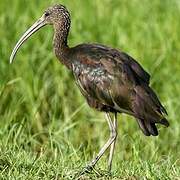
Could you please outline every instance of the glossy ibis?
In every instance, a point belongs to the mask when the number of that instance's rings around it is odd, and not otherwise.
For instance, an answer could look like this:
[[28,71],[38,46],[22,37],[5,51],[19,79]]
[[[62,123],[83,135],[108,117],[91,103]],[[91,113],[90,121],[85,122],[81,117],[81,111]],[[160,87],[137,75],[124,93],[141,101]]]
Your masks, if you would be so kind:
[[[90,107],[97,109],[99,111],[105,112],[110,131],[110,136],[108,140],[96,156],[87,167],[91,169],[94,167],[97,162],[108,148],[110,147],[109,161],[108,164],[109,170],[111,170],[113,154],[117,135],[117,113],[125,113],[135,117],[139,126],[143,133],[147,136],[151,135],[156,136],[158,135],[158,131],[156,127],[156,123],[159,123],[169,127],[169,124],[165,117],[167,113],[154,92],[149,86],[150,76],[141,66],[139,63],[127,54],[119,50],[98,44],[81,44],[75,47],[70,48],[67,42],[71,21],[69,12],[64,5],[54,5],[46,10],[40,19],[37,20],[23,35],[17,43],[10,57],[10,63],[12,63],[17,52],[20,47],[30,36],[41,28],[46,25],[53,25],[55,33],[54,34],[54,43],[53,43],[55,54],[57,57],[73,74],[77,84],[82,94],[85,98]],[[114,118],[111,117],[111,112],[114,116]]]

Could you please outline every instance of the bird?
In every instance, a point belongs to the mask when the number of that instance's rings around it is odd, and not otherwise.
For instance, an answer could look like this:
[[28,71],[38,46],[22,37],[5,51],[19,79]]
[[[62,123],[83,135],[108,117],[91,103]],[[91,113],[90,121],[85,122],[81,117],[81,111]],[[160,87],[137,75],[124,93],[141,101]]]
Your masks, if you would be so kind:
[[10,63],[12,63],[15,58],[17,52],[24,42],[36,32],[43,27],[47,25],[52,25],[54,30],[53,46],[54,52],[57,58],[73,75],[76,83],[87,102],[90,107],[104,113],[110,130],[110,135],[108,140],[93,159],[87,164],[86,169],[91,170],[95,167],[96,164],[104,154],[106,150],[109,150],[108,169],[111,172],[112,166],[113,158],[118,131],[117,114],[125,113],[135,118],[139,127],[146,136],[158,136],[158,130],[155,124],[161,124],[168,127],[169,123],[166,117],[168,115],[166,110],[161,103],[154,91],[150,86],[150,76],[148,72],[144,70],[142,66],[132,57],[123,51],[118,49],[96,43],[86,43],[71,47],[68,46],[68,39],[71,23],[71,17],[69,12],[65,6],[60,4],[55,4],[45,10],[42,15],[21,37],[15,46],[10,57]]

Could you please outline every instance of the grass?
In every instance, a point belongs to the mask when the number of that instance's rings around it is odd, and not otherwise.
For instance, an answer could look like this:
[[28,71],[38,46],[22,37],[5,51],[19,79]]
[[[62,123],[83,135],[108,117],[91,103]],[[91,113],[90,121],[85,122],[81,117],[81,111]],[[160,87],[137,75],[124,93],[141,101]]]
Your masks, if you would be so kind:
[[[9,65],[9,57],[13,47],[20,36],[42,13],[50,5],[59,2],[51,0],[41,1],[14,0],[10,2],[5,0],[0,3],[0,128],[0,179],[73,179],[74,175],[86,164],[105,142],[109,134],[107,125],[102,114],[89,108],[75,85],[72,74],[56,60],[52,50],[52,42],[53,32],[52,27],[46,27],[34,35],[19,52],[13,65]],[[114,161],[112,176],[103,171],[106,167],[107,157],[103,157],[96,168],[101,168],[99,175],[95,173],[87,174],[80,179],[180,179],[180,129],[179,124],[180,110],[180,91],[179,87],[180,81],[180,5],[179,0],[133,0],[129,1],[123,0],[89,0],[83,1],[79,0],[73,1],[61,0],[60,2],[67,6],[71,13],[72,19],[72,26],[69,41],[71,46],[85,42],[96,42],[122,49],[137,59],[152,76],[151,85],[155,90],[168,111],[171,126],[167,129],[159,127],[160,133],[159,137],[145,137],[140,131],[134,119],[126,115],[119,115],[119,132]]]

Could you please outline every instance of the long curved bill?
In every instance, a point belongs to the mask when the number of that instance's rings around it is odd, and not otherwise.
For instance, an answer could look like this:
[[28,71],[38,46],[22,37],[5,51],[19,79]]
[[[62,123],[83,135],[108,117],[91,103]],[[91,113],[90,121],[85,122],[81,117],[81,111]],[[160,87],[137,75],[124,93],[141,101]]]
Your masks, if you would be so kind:
[[28,38],[42,27],[46,25],[45,18],[43,15],[42,17],[35,22],[22,36],[17,43],[14,48],[10,57],[10,63],[12,63],[14,59],[16,54],[19,49]]

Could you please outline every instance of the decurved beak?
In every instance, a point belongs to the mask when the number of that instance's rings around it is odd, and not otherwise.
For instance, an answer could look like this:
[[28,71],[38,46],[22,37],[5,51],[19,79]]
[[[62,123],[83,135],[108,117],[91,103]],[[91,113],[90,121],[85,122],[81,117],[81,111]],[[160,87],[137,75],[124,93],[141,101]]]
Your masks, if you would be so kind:
[[12,63],[14,59],[16,54],[19,49],[23,44],[30,36],[36,32],[42,27],[46,25],[48,23],[46,23],[44,15],[34,23],[22,36],[17,43],[14,48],[10,57],[10,63]]

